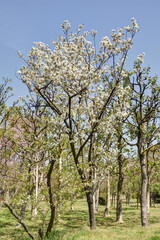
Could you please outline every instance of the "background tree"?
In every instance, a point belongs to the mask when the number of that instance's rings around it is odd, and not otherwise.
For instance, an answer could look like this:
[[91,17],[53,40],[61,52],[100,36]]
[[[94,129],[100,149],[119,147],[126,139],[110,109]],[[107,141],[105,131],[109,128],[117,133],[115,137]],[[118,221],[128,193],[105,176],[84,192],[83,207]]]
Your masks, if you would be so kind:
[[147,226],[149,225],[147,217],[147,198],[146,200],[147,192],[147,167],[146,162],[145,151],[147,151],[147,144],[146,137],[152,133],[147,132],[150,130],[146,126],[151,123],[155,117],[158,117],[159,113],[160,101],[160,89],[157,85],[157,77],[150,77],[149,72],[150,74],[150,68],[143,68],[143,70],[141,66],[143,61],[143,54],[138,56],[137,60],[134,65],[135,77],[130,79],[130,85],[132,89],[132,94],[131,98],[132,104],[132,128],[133,132],[132,139],[135,139],[136,141],[137,150],[141,168],[141,218],[142,226]]

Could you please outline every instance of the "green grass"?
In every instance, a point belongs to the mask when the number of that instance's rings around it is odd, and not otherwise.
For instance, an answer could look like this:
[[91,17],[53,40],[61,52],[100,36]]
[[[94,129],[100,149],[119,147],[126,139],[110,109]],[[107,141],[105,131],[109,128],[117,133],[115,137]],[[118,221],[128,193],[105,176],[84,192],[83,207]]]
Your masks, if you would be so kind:
[[[96,230],[90,230],[88,224],[88,216],[87,205],[85,199],[80,199],[75,205],[75,212],[66,211],[61,217],[61,219],[50,237],[50,240],[116,240],[160,240],[160,206],[156,205],[156,208],[151,208],[151,214],[149,217],[150,227],[147,228],[141,227],[140,218],[140,209],[137,210],[135,205],[123,206],[123,223],[115,223],[115,209],[111,209],[111,217],[103,218],[104,205],[99,207],[99,212],[96,216],[97,227]],[[16,221],[6,208],[0,208],[0,240],[26,240],[30,239],[24,231],[22,227],[16,227]],[[31,222],[27,214],[25,221],[32,232],[36,233],[40,222],[38,218]]]

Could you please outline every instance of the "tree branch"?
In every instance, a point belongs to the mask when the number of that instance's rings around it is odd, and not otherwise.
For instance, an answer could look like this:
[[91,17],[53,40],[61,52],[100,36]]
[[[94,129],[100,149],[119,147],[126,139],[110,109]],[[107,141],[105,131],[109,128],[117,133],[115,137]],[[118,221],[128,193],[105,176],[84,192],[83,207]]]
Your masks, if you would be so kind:
[[10,205],[5,202],[4,201],[4,205],[8,208],[11,213],[18,221],[23,227],[28,235],[32,238],[30,239],[35,239],[34,235],[30,232],[28,228],[21,218],[16,214]]

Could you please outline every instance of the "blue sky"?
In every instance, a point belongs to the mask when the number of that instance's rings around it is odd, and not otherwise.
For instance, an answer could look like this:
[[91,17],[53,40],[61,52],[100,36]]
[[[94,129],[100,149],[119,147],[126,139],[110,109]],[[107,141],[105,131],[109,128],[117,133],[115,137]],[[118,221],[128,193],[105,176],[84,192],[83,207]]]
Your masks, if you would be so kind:
[[142,52],[145,52],[145,66],[150,65],[152,70],[152,75],[156,74],[160,76],[160,0],[116,0],[112,1],[106,0],[0,0],[0,82],[2,81],[2,77],[7,77],[12,79],[12,84],[15,96],[14,99],[18,98],[19,95],[23,96],[27,94],[26,89],[24,86],[16,76],[16,72],[23,63],[19,58],[17,54],[17,50],[20,50],[27,58],[27,54],[32,47],[34,41],[40,41],[51,45],[51,40],[56,40],[58,35],[62,34],[61,25],[65,19],[70,21],[73,32],[82,22],[85,26],[84,29],[87,30],[96,29],[98,32],[98,41],[105,35],[110,35],[112,28],[116,29],[124,26],[130,24],[131,18],[135,17],[140,27],[140,31],[134,39],[134,44],[129,56],[128,61],[129,66],[131,67],[135,58]]

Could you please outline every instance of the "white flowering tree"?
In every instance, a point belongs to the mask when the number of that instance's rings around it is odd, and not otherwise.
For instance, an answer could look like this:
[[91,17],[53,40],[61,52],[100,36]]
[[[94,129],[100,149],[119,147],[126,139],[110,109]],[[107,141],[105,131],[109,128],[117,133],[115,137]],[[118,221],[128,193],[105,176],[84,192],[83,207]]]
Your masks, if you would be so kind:
[[144,53],[141,53],[138,57],[134,65],[134,76],[130,78],[130,84],[132,92],[131,91],[132,112],[131,117],[128,121],[130,125],[130,132],[131,140],[134,140],[137,147],[138,158],[140,162],[141,172],[141,220],[142,226],[148,226],[149,224],[147,216],[147,177],[148,179],[147,172],[147,164],[149,167],[149,159],[146,153],[149,153],[150,147],[156,143],[157,143],[158,138],[157,134],[159,134],[158,132],[159,126],[155,123],[159,117],[160,103],[160,86],[157,85],[157,77],[150,77],[150,68],[142,68]]
[[[124,141],[125,136],[127,132],[126,125],[127,119],[129,118],[130,114],[130,109],[129,111],[130,103],[129,95],[130,91],[130,88],[126,82],[127,77],[126,79],[124,78],[121,83],[119,87],[117,89],[117,95],[114,97],[113,102],[112,108],[113,114],[113,118],[112,122],[117,145],[116,147],[117,149],[117,171],[118,175],[117,194],[117,198],[116,217],[116,221],[119,222],[123,222],[122,219],[122,197],[123,183],[125,172],[125,168],[127,160],[127,147],[125,142]],[[128,77],[130,75],[129,71],[128,73]]]
[[10,147],[11,149],[11,144],[8,139],[9,135],[11,135],[11,130],[10,132],[7,125],[8,123],[8,119],[12,114],[11,109],[7,107],[6,101],[13,95],[11,92],[12,88],[8,85],[10,81],[9,79],[2,78],[4,79],[0,80],[0,177],[1,180],[0,185],[1,183],[0,195],[1,201],[2,199],[2,192],[6,197],[9,196],[9,191],[7,187],[8,186],[7,179],[7,170],[10,160],[11,152]]
[[[95,29],[89,32],[80,33],[83,25],[80,25],[76,33],[70,32],[70,23],[67,21],[62,25],[64,36],[59,36],[57,41],[53,42],[54,49],[53,50],[47,45],[40,42],[36,42],[28,55],[27,62],[19,51],[19,56],[24,60],[25,64],[18,72],[25,83],[43,99],[52,110],[55,124],[60,124],[65,126],[65,132],[68,136],[70,142],[70,146],[75,164],[85,189],[89,211],[90,227],[95,229],[96,225],[95,220],[93,198],[95,186],[94,183],[94,173],[95,169],[94,154],[95,151],[102,151],[99,148],[95,149],[95,140],[97,137],[97,130],[103,120],[103,116],[110,104],[111,100],[116,93],[117,88],[121,80],[126,74],[124,67],[128,52],[131,48],[133,38],[138,30],[138,26],[135,19],[132,17],[132,25],[124,28],[119,28],[117,32],[113,29],[110,40],[106,35],[102,39],[97,50],[96,45],[96,33]],[[105,83],[101,80],[109,74],[111,83]],[[107,130],[107,121],[106,128]]]

